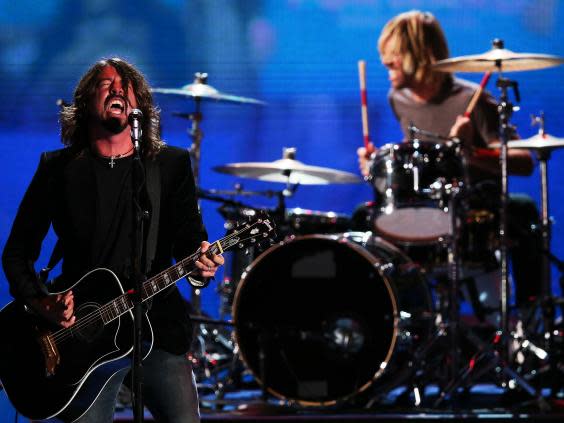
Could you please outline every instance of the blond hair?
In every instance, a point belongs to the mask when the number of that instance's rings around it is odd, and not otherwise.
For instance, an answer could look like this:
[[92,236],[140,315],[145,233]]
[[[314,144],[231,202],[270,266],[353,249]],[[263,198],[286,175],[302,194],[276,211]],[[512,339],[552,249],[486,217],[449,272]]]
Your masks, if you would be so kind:
[[397,15],[386,24],[381,33],[378,42],[378,49],[381,56],[385,46],[389,44],[392,52],[402,57],[402,69],[405,74],[413,79],[418,84],[432,84],[442,81],[446,77],[451,77],[451,74],[437,72],[432,69],[432,64],[439,60],[448,58],[449,54],[447,42],[442,29],[437,19],[431,13],[414,10]]

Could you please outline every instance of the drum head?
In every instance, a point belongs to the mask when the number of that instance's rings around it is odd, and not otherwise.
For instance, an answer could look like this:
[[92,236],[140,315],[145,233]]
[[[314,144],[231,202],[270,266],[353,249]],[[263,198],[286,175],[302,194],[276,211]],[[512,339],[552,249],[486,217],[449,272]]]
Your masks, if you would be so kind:
[[[271,393],[281,398],[295,401],[303,405],[330,405],[352,396],[370,386],[386,367],[394,349],[398,333],[398,307],[395,290],[387,275],[393,261],[383,255],[376,256],[342,236],[311,235],[300,237],[272,247],[256,259],[244,275],[236,293],[233,309],[236,337],[243,359],[259,382]],[[425,297],[415,288],[412,292],[420,299]],[[401,254],[394,249],[393,254]]]
[[450,227],[450,215],[439,208],[421,207],[407,208],[395,209],[390,214],[384,213],[376,217],[374,224],[376,232],[385,238],[393,242],[406,243],[434,243],[451,232]]

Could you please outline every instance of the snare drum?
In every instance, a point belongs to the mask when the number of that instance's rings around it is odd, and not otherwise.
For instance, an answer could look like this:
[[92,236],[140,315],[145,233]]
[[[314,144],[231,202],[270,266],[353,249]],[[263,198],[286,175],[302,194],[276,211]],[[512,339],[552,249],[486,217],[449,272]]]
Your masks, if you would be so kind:
[[301,235],[310,234],[328,234],[341,233],[350,230],[350,217],[346,215],[330,211],[320,211],[297,208],[291,208],[286,211],[286,224],[291,234],[297,234]]
[[462,178],[462,163],[457,146],[425,141],[411,141],[398,144],[387,144],[379,149],[370,171],[371,180],[377,195],[376,200],[380,213],[374,220],[374,230],[386,239],[399,244],[424,244],[435,243],[451,232],[445,189],[446,185]]

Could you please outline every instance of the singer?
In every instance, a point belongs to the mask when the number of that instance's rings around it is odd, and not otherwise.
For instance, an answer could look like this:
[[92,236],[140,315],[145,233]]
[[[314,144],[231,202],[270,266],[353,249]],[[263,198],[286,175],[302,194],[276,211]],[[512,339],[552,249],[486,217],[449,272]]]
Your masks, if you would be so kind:
[[[202,253],[208,250],[207,235],[198,207],[189,154],[183,149],[168,146],[159,138],[159,114],[144,76],[131,64],[119,58],[99,60],[85,73],[75,90],[72,104],[63,107],[60,116],[62,141],[66,148],[42,154],[38,168],[22,200],[2,256],[3,266],[14,298],[55,325],[69,327],[75,323],[75,302],[79,303],[77,290],[68,290],[91,269],[108,268],[119,278],[125,291],[129,290],[131,267],[132,196],[131,175],[135,146],[132,142],[131,126],[140,126],[140,155],[146,176],[141,195],[142,206],[148,216],[144,237],[141,266],[148,277],[157,274],[200,248]],[[144,336],[154,340],[152,351],[143,362],[144,402],[157,420],[180,423],[199,421],[198,397],[191,365],[186,356],[191,340],[191,326],[185,304],[175,284],[151,298],[148,315],[152,327],[144,327]],[[128,366],[109,375],[107,380],[92,386],[92,375],[65,409],[56,416],[63,421],[109,423],[113,421],[116,399],[122,382],[129,384]],[[47,296],[47,287],[36,273],[33,264],[39,257],[43,240],[51,225],[59,239],[52,262],[62,257],[62,271],[48,290],[61,294]],[[196,263],[197,271],[189,276],[199,280],[213,277],[224,261],[222,255],[202,254]],[[107,290],[106,280],[99,280],[95,290]]]

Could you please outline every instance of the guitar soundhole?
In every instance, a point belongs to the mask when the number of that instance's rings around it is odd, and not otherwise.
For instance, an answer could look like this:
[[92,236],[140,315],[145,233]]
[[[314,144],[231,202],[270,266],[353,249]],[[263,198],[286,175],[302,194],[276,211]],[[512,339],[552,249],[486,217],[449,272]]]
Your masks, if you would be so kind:
[[73,327],[76,337],[82,341],[87,342],[92,342],[101,334],[104,328],[104,324],[101,318],[101,315],[99,311],[101,305],[94,303],[87,303],[80,306],[75,313],[77,320],[77,324]]

